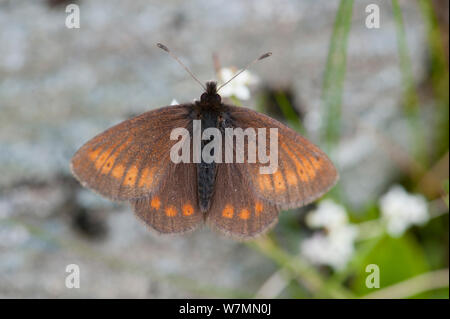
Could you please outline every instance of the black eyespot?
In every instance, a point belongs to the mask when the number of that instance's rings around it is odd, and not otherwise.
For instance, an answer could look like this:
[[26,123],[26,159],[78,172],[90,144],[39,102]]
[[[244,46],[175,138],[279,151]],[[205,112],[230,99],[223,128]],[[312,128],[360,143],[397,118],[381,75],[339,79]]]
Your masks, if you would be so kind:
[[206,102],[207,100],[208,94],[207,93],[203,93],[201,96],[201,100],[202,102]]
[[221,96],[219,94],[215,94],[214,97],[216,103],[220,103],[221,101]]

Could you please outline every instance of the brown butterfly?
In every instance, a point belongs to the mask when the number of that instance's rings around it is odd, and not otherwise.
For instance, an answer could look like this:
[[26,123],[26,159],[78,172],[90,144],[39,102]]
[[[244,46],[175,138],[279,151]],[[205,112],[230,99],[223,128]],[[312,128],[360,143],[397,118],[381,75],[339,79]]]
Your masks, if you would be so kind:
[[[251,238],[263,233],[276,224],[280,210],[303,206],[322,196],[337,182],[338,174],[335,168],[324,152],[294,131],[283,124],[265,115],[246,108],[223,103],[219,94],[216,82],[207,82],[200,100],[192,103],[169,106],[147,112],[114,126],[90,140],[77,151],[71,162],[72,172],[81,184],[113,200],[128,201],[132,204],[136,215],[158,233],[185,233],[193,230],[205,222],[222,233],[243,239]],[[223,135],[226,128],[278,128],[278,168],[273,174],[260,174],[260,168],[265,165],[246,160],[242,163],[194,162],[174,164],[170,156],[171,149],[178,141],[169,139],[173,128],[185,128],[192,138],[194,120],[200,120],[202,133],[206,128],[217,128]],[[157,44],[184,67],[194,79],[202,85],[197,79],[165,45]],[[268,147],[268,143],[263,144],[258,140],[257,147]],[[269,57],[269,52],[254,61]],[[235,147],[233,157],[238,151]],[[202,150],[206,142],[202,141]]]

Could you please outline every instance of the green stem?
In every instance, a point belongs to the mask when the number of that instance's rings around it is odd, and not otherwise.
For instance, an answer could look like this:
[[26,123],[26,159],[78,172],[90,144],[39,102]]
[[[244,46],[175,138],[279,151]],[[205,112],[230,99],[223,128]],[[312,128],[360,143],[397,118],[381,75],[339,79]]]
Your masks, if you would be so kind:
[[426,166],[426,157],[425,144],[423,130],[420,119],[419,108],[419,100],[416,91],[413,74],[411,60],[409,55],[404,24],[401,9],[397,0],[392,0],[392,9],[396,27],[397,37],[397,43],[400,68],[402,76],[404,113],[408,120],[410,125],[411,135],[414,137],[413,156],[420,164]]
[[322,95],[324,106],[325,125],[323,131],[324,138],[327,144],[327,152],[331,151],[334,146],[339,141],[341,128],[340,127],[342,97],[346,68],[347,41],[351,23],[353,4],[353,0],[341,0],[336,17],[328,55],[326,68],[324,77],[323,90]]
[[449,141],[449,75],[447,59],[443,43],[443,38],[439,26],[435,11],[430,0],[420,0],[419,3],[423,17],[427,27],[427,32],[428,44],[431,66],[431,80],[433,89],[433,93],[435,97],[437,110],[435,118],[434,141],[435,148],[433,156],[437,159],[448,151]]
[[340,298],[352,298],[354,297],[352,293],[346,289],[333,283],[326,283],[320,274],[315,269],[300,258],[295,256],[290,256],[288,253],[276,246],[274,242],[269,237],[265,237],[255,241],[249,242],[249,246],[259,251],[277,263],[282,269],[286,269],[293,277],[297,278],[310,293],[317,297]]
[[402,299],[414,296],[424,292],[449,287],[449,269],[442,269],[440,270],[434,271],[419,275],[401,282],[376,291],[362,297],[368,299]]

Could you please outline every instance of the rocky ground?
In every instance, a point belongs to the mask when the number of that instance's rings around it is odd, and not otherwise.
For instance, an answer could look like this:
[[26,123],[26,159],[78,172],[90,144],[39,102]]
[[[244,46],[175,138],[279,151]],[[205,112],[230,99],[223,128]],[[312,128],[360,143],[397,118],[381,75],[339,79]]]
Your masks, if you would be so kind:
[[[215,78],[211,54],[217,53],[223,66],[242,66],[262,53],[272,51],[273,57],[253,66],[252,71],[261,81],[252,88],[255,95],[263,88],[288,88],[293,92],[295,105],[304,112],[308,137],[317,142],[317,129],[321,119],[321,91],[323,74],[338,1],[230,1],[124,1],[78,1],[81,11],[81,29],[65,28],[65,5],[49,5],[60,1],[0,0],[0,297],[210,297],[255,293],[275,269],[275,265],[244,244],[225,239],[206,229],[184,237],[160,237],[152,234],[136,219],[127,205],[113,204],[78,186],[69,173],[69,160],[78,147],[99,132],[132,115],[170,103],[174,98],[181,102],[198,98],[202,91],[175,62],[155,46],[156,41],[165,43],[203,80]],[[401,75],[398,65],[397,39],[390,4],[385,1],[358,1],[354,5],[352,27],[349,35],[347,72],[343,100],[343,139],[334,157],[340,168],[341,181],[348,201],[356,207],[375,197],[395,173],[396,168],[388,154],[378,146],[372,128],[384,133],[408,150],[409,144],[404,121],[401,117]],[[420,82],[426,74],[425,37],[421,15],[415,2],[401,1],[415,79]],[[79,264],[81,272],[81,289],[67,289],[64,284],[67,264]],[[381,29],[367,29],[365,8],[368,3],[379,3],[381,15]],[[253,99],[245,103],[251,107],[257,102]]]

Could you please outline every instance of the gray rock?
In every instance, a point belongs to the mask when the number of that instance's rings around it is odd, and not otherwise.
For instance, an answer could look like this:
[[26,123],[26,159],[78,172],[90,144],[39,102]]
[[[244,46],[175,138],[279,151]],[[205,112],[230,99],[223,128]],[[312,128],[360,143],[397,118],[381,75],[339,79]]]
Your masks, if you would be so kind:
[[[165,43],[203,80],[214,78],[212,52],[218,53],[222,66],[241,66],[268,50],[274,52],[271,58],[253,66],[252,71],[263,83],[275,87],[291,84],[305,109],[309,138],[318,143],[317,124],[321,117],[321,90],[329,43],[338,1],[239,1],[235,0],[203,1],[81,1],[81,29],[67,29],[64,25],[66,15],[63,7],[48,8],[45,1],[0,1],[0,238],[7,238],[8,246],[0,245],[0,297],[132,297],[145,298],[226,296],[227,290],[255,293],[274,270],[273,263],[241,243],[222,238],[206,229],[184,237],[158,237],[149,232],[134,217],[129,206],[112,204],[67,182],[70,158],[78,147],[96,134],[134,114],[169,104],[174,97],[181,102],[198,98],[202,91],[175,62],[155,46],[156,41]],[[340,167],[343,188],[348,202],[357,207],[377,196],[396,167],[369,132],[360,127],[362,123],[383,132],[408,149],[408,131],[401,122],[401,77],[398,64],[395,28],[389,3],[384,1],[356,1],[348,47],[348,63],[343,100],[343,126],[342,145],[333,156]],[[424,77],[424,27],[415,2],[401,2],[416,81]],[[99,240],[90,240],[70,226],[74,216],[65,208],[69,202],[72,212],[84,209],[100,218],[109,230],[106,237]],[[370,30],[365,27],[365,5],[378,2],[381,9],[381,29]],[[81,269],[81,289],[67,289],[64,285],[66,264],[77,263]],[[253,99],[245,104],[253,107],[257,101]]]

